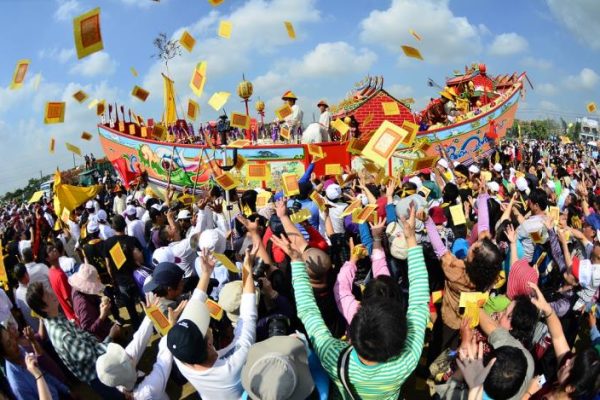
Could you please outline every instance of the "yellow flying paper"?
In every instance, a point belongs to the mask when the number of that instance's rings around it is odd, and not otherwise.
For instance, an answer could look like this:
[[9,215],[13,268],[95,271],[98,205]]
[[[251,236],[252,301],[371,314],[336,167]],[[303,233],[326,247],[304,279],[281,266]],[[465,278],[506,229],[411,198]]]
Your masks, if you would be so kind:
[[221,4],[225,0],[208,0],[209,3],[214,7],[215,7]]
[[286,127],[282,127],[279,133],[281,138],[288,140],[290,139],[290,129]]
[[399,107],[397,103],[395,102],[383,102],[381,103],[384,113],[384,115],[389,116],[399,115],[400,113]]
[[95,99],[91,101],[88,105],[88,109],[92,109],[93,108],[99,104],[99,100],[97,99]]
[[192,52],[193,49],[196,43],[196,39],[186,30],[182,34],[179,40],[179,42],[188,52]]
[[100,100],[96,105],[96,112],[98,116],[100,116],[104,114],[105,110],[105,100]]
[[200,108],[199,104],[194,101],[190,99],[188,101],[187,115],[190,120],[195,121],[199,113]]
[[44,121],[45,124],[63,123],[64,122],[66,103],[64,102],[47,102],[45,106]]
[[55,150],[55,138],[52,137],[50,140],[49,151],[52,154],[54,154]]
[[340,164],[326,164],[325,167],[325,175],[341,175],[344,173]]
[[208,102],[208,103],[214,110],[219,111],[226,103],[230,95],[230,93],[226,92],[215,92],[211,97]]
[[81,59],[103,49],[103,46],[100,23],[100,8],[96,8],[73,19],[74,38],[78,59]]
[[240,185],[240,182],[233,176],[227,172],[226,172],[221,175],[214,178],[217,183],[220,186],[225,190],[230,190]]
[[27,59],[21,59],[23,60],[18,60],[15,69],[11,83],[9,87],[12,91],[13,90],[21,88],[23,84],[28,70],[30,65],[31,61]]
[[284,188],[284,194],[289,197],[291,196],[298,195],[300,192],[298,181],[298,176],[295,174],[288,173],[284,173],[281,175],[283,190]]
[[202,95],[206,78],[206,66],[207,66],[206,62],[199,62],[196,66],[192,74],[190,82],[190,87],[196,96],[200,97]]
[[388,121],[384,121],[373,135],[365,147],[362,152],[363,156],[383,167],[387,165],[390,158],[401,142],[406,136],[408,132],[402,128]]
[[230,39],[232,30],[232,23],[233,22],[224,20],[220,22],[218,30],[218,36],[222,37],[226,39]]
[[126,261],[126,257],[122,248],[120,242],[116,242],[114,246],[109,250],[109,253],[117,269],[119,269],[123,266]]
[[304,208],[290,215],[290,220],[295,224],[299,224],[311,218],[311,214],[310,210]]
[[349,125],[344,122],[340,119],[335,119],[331,124],[331,126],[339,132],[342,137],[346,135],[350,128]]
[[596,106],[595,102],[591,102],[587,104],[587,110],[589,113],[593,113],[597,110],[597,106]]
[[226,268],[230,271],[234,273],[238,273],[240,272],[236,265],[225,255],[220,253],[212,253],[213,257]]
[[88,141],[92,139],[92,137],[93,137],[91,133],[84,131],[81,136],[81,139]]
[[420,35],[414,30],[413,29],[409,29],[409,32],[416,40],[421,41],[422,39]]
[[489,292],[461,292],[459,302],[459,308],[465,308],[469,302],[476,304],[479,307],[483,307],[489,298]]
[[88,96],[84,91],[80,90],[79,90],[72,95],[72,97],[80,103],[83,103],[88,97]]
[[230,117],[230,126],[248,130],[250,127],[250,117],[247,115],[240,113],[233,112]]
[[404,45],[401,47],[404,53],[407,57],[414,58],[421,60],[423,60],[423,58],[419,50],[413,47]]
[[136,85],[133,89],[131,94],[134,98],[135,97],[143,102],[145,102],[149,96],[150,92]]
[[249,164],[247,171],[247,179],[250,180],[260,181],[264,181],[269,179],[270,171],[269,164]]
[[66,145],[67,150],[71,152],[80,156],[81,156],[81,152],[80,148],[67,142]]
[[287,31],[288,35],[290,39],[296,39],[296,36],[294,28],[292,22],[288,21],[285,21],[284,24]]
[[136,77],[138,76],[138,72],[137,71],[134,67],[130,67],[130,71],[133,76]]
[[257,195],[256,206],[259,209],[266,207],[272,197],[272,193],[267,191],[263,191],[265,192],[262,192]]

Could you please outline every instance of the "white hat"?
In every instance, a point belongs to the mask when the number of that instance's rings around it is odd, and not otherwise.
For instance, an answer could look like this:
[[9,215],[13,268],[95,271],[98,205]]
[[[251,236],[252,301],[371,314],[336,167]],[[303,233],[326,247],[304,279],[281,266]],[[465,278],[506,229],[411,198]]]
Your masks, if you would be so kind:
[[124,349],[120,345],[113,343],[109,343],[106,352],[97,358],[96,365],[96,371],[100,381],[107,386],[112,387],[123,386],[128,390],[133,390],[137,379],[137,374],[131,359]]
[[99,231],[99,226],[97,221],[96,218],[91,218],[88,223],[86,228],[86,232],[89,233],[94,233]]
[[213,251],[217,253],[224,253],[226,246],[226,241],[224,236],[216,229],[211,229],[201,232],[198,242],[198,250],[207,249]]
[[447,161],[448,160],[446,160],[442,158],[443,159],[438,160],[437,164],[441,166],[446,169],[450,168],[449,167],[449,165]]
[[523,177],[519,177],[516,181],[516,185],[519,191],[525,191],[528,189],[528,185],[527,180]]
[[468,171],[474,174],[476,174],[480,172],[480,169],[475,165],[473,164],[469,166]]
[[499,185],[498,183],[494,181],[489,181],[491,182],[487,182],[487,186],[490,191],[496,193],[498,193],[500,189]]
[[500,163],[496,163],[495,165],[494,163],[493,169],[497,172],[501,172],[503,169],[501,164]]
[[414,176],[409,179],[409,182],[414,183],[417,187],[417,189],[421,188],[423,185],[422,181],[418,176]]
[[92,209],[94,208],[94,204],[93,201],[90,200],[86,202],[85,207],[87,209]]
[[176,259],[173,253],[170,248],[165,246],[166,247],[161,247],[157,249],[153,252],[152,259],[152,263],[155,267],[159,264],[165,262],[176,263]]
[[342,193],[341,187],[337,184],[331,184],[326,188],[325,192],[326,196],[328,199],[333,201],[338,199],[341,197]]
[[128,205],[125,211],[126,215],[131,216],[135,216],[137,213],[136,207],[132,205]]
[[157,203],[157,204],[152,205],[151,208],[156,210],[157,211],[163,211],[166,207],[166,205]]
[[99,210],[96,216],[96,218],[98,221],[102,221],[106,222],[108,217],[106,211],[101,209],[102,210]]
[[189,210],[185,209],[183,209],[179,211],[176,219],[179,220],[187,219],[191,219],[192,217],[192,216]]

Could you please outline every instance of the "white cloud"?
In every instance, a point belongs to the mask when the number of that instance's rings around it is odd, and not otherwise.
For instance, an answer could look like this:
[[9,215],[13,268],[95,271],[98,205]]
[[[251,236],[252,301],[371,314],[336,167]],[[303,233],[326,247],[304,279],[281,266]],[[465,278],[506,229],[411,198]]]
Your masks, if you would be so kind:
[[69,72],[72,74],[78,74],[87,77],[93,77],[103,75],[110,75],[115,72],[117,64],[110,56],[107,52],[101,51],[103,52],[97,52],[80,61],[71,68]]
[[588,90],[592,89],[597,85],[600,80],[600,76],[593,70],[589,68],[583,68],[578,75],[572,75],[568,76],[565,80],[565,86],[571,89],[581,89]]
[[543,84],[536,85],[535,88],[536,91],[544,95],[551,96],[557,93],[558,91],[557,87],[554,84],[550,83],[541,83]]
[[574,35],[593,49],[597,50],[600,49],[600,25],[597,20],[600,15],[600,3],[596,0],[579,0],[575,1],[553,0],[547,0],[547,3],[554,17]]
[[[388,10],[373,10],[360,24],[361,28],[360,37],[364,43],[383,45],[389,50],[397,53],[401,51],[400,45],[410,45],[419,48],[426,61],[437,63],[447,63],[462,62],[480,53],[482,49],[481,37],[489,31],[482,25],[477,26],[470,23],[466,17],[455,16],[449,8],[449,0],[393,0]],[[413,28],[424,39],[418,43],[407,30]]]
[[489,53],[493,55],[502,56],[512,55],[520,53],[526,51],[528,48],[528,43],[526,39],[516,33],[513,32],[509,33],[504,33],[496,36],[489,49]]
[[161,3],[165,3],[168,1],[164,0],[160,1],[144,0],[120,0],[120,2],[128,6],[136,6],[140,8],[147,8]]
[[544,100],[539,103],[539,104],[541,111],[557,111],[561,108],[559,106],[552,102],[545,100]]
[[301,76],[312,77],[323,77],[327,76],[331,77],[367,71],[371,68],[377,58],[376,54],[367,49],[356,49],[348,43],[342,41],[330,43],[319,43],[313,50],[305,54],[300,63],[294,62],[290,65],[293,74]]
[[399,99],[411,97],[413,94],[413,89],[411,86],[400,84],[393,84],[385,88],[392,95]]
[[78,0],[58,0],[57,2],[59,6],[55,12],[54,15],[55,20],[62,21],[66,21],[70,20],[82,11],[82,7]]
[[521,62],[522,65],[528,68],[533,68],[537,69],[544,70],[550,69],[553,65],[553,63],[549,60],[542,58],[537,58],[529,56],[524,58]]
[[52,48],[50,49],[43,49],[38,52],[38,57],[41,59],[49,59],[57,61],[62,64],[66,63],[75,57],[75,50],[72,48],[64,48],[60,49],[56,48]]

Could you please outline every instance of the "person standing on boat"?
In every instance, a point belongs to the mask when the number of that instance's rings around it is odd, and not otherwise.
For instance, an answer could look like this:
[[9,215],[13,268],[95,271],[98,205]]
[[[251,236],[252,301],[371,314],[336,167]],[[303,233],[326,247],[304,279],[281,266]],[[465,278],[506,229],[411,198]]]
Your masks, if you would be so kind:
[[286,117],[283,122],[290,130],[292,137],[299,138],[301,134],[302,130],[303,118],[303,112],[300,107],[296,104],[297,100],[297,96],[291,91],[286,91],[282,97],[282,100],[288,103],[292,110],[292,113]]
[[322,141],[326,142],[331,140],[329,132],[330,128],[331,118],[331,112],[328,111],[329,106],[325,100],[320,100],[317,106],[320,110],[321,113],[319,117],[319,122],[321,133]]

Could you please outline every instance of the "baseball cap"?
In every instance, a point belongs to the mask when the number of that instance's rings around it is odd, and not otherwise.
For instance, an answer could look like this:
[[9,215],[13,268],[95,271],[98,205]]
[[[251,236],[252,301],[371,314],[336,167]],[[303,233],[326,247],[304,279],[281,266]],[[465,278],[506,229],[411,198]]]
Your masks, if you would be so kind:
[[157,249],[153,252],[152,259],[152,263],[155,267],[159,265],[158,264],[166,262],[169,263],[177,263],[177,260],[171,249],[166,246],[165,247],[161,247]]
[[198,250],[207,249],[213,251],[217,253],[224,253],[226,246],[226,241],[224,236],[216,229],[209,229],[202,232],[198,240]]
[[152,274],[152,279],[145,284],[143,288],[145,293],[151,292],[160,286],[176,287],[183,277],[183,270],[174,263],[170,262],[162,262],[157,265]]
[[92,201],[90,200],[86,202],[85,207],[87,209],[94,209],[94,205]]
[[135,216],[137,213],[136,207],[132,205],[128,205],[125,211],[126,215],[131,216]]
[[99,221],[106,222],[107,220],[107,215],[106,211],[101,209],[101,210],[98,211],[97,216],[97,220]]
[[167,346],[175,358],[182,362],[189,364],[199,364],[205,361],[207,354],[205,339],[206,334],[208,330],[210,321],[210,314],[205,302],[195,298],[191,298],[181,315],[178,322],[170,329],[167,335]]
[[336,200],[340,198],[342,194],[342,191],[340,185],[336,184],[331,184],[326,188],[325,192],[326,196],[329,200]]
[[494,163],[493,169],[497,172],[501,172],[503,169],[502,165],[500,163],[496,163],[495,165]]
[[183,209],[179,211],[176,219],[179,220],[187,219],[191,219],[192,217],[192,216],[189,210],[185,209]]
[[105,385],[111,387],[123,386],[128,390],[133,390],[137,379],[137,374],[136,370],[133,366],[131,359],[124,349],[120,345],[113,343],[109,343],[105,353],[98,357],[96,364],[96,370],[99,380]]

